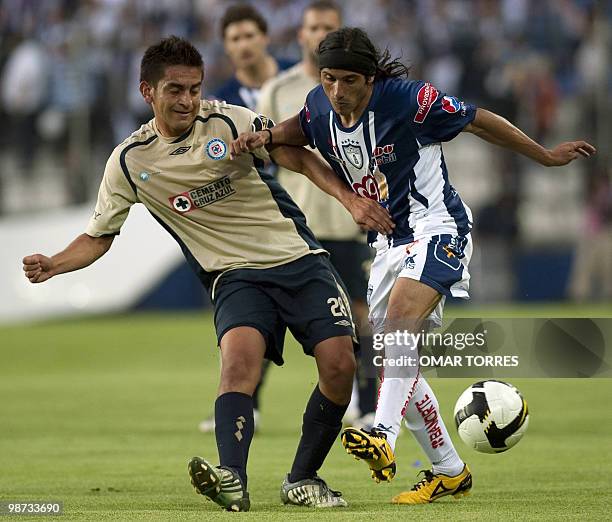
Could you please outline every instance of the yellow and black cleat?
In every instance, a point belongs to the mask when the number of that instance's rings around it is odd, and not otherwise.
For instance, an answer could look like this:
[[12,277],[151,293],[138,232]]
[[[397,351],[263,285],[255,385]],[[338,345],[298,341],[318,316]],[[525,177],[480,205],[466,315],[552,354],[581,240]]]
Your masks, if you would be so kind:
[[364,460],[368,465],[371,471],[371,476],[377,483],[390,481],[394,478],[396,470],[396,466],[394,453],[386,438],[385,434],[374,429],[370,431],[350,427],[343,430],[341,436],[342,443],[347,453],[352,455],[358,460]]
[[430,470],[423,470],[425,477],[411,488],[413,489],[401,493],[392,498],[391,502],[395,504],[423,504],[430,503],[444,496],[451,495],[456,499],[465,496],[469,495],[472,485],[472,475],[467,465],[464,465],[463,471],[458,475],[453,477],[442,474],[435,474]]

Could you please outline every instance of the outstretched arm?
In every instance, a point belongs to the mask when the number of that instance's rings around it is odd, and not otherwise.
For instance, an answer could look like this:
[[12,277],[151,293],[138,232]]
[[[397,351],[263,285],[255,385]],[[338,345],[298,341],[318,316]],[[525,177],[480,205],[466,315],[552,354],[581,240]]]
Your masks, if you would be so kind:
[[33,283],[40,283],[48,280],[53,276],[83,268],[91,264],[98,259],[108,251],[113,241],[114,236],[93,237],[86,234],[81,234],[65,249],[52,257],[48,257],[41,254],[35,254],[24,257],[23,262],[23,269],[27,278]]
[[589,157],[596,152],[595,147],[584,141],[565,142],[558,145],[553,149],[547,149],[530,138],[523,132],[503,117],[484,109],[479,108],[472,123],[468,124],[463,130],[471,133],[489,142],[512,150],[522,154],[545,166],[564,166],[580,156]]
[[243,153],[251,152],[260,147],[268,145],[280,145],[303,146],[308,144],[308,140],[302,130],[299,120],[299,115],[287,119],[271,128],[256,132],[248,132],[240,134],[238,138],[231,143],[230,148],[232,158],[238,156]]
[[320,189],[337,199],[351,214],[355,222],[363,228],[374,230],[383,234],[391,234],[395,226],[387,210],[374,200],[358,196],[338,178],[335,174],[318,156],[302,147],[272,145],[268,147],[272,158],[277,164],[292,171],[302,173],[312,181]]

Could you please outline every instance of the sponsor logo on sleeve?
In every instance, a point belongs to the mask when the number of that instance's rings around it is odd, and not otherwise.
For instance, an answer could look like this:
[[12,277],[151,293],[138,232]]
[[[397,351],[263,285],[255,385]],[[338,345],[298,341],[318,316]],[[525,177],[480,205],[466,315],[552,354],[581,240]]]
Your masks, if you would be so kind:
[[420,124],[424,122],[432,106],[438,97],[439,92],[431,83],[426,83],[418,90],[417,97],[418,109],[413,121]]
[[182,193],[169,198],[170,206],[177,212],[182,214],[198,208],[202,208],[231,196],[237,191],[232,187],[230,178],[227,176],[197,188]]
[[450,96],[443,96],[441,103],[442,109],[447,112],[452,114],[458,112],[461,108],[462,104],[457,98]]
[[206,148],[206,153],[209,158],[213,160],[221,160],[226,156],[227,152],[227,146],[224,141],[218,138],[213,138],[207,143]]

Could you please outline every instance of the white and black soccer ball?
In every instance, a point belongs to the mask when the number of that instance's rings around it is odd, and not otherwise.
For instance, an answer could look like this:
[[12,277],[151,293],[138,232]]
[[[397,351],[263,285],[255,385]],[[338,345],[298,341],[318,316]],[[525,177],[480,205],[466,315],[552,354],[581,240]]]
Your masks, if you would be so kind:
[[501,453],[516,445],[526,432],[529,421],[527,404],[517,388],[505,382],[494,380],[487,380],[473,384],[463,392],[457,401],[454,410],[454,417],[459,436],[465,444],[479,452],[488,453]]

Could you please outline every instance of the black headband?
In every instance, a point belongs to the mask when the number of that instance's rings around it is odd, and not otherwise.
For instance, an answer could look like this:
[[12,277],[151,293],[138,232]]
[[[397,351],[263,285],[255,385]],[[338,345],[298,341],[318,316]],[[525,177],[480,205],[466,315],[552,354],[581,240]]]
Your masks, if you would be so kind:
[[369,76],[373,76],[376,72],[376,62],[374,58],[357,52],[340,48],[336,48],[322,51],[318,54],[319,69],[325,68],[346,70]]

